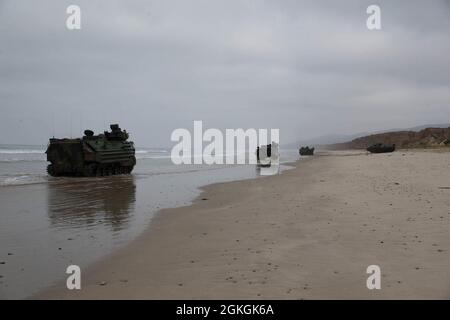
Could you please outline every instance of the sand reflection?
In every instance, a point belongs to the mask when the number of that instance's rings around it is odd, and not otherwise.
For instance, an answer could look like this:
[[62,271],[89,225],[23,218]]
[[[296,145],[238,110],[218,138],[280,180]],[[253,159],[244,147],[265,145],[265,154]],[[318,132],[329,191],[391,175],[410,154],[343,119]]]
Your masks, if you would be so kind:
[[51,225],[55,227],[70,228],[75,228],[95,226],[100,224],[112,226],[113,231],[118,231],[125,228],[134,210],[136,188],[135,181],[133,176],[113,176],[115,177],[95,178],[66,178],[56,179],[48,183],[48,213]]

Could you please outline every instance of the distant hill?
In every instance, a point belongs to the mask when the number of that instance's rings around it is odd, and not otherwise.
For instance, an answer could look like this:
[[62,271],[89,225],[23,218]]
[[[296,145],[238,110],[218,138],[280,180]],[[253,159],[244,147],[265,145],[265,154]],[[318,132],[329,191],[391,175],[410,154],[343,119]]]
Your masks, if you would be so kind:
[[334,144],[346,142],[358,137],[363,136],[369,133],[359,133],[357,134],[347,135],[341,134],[343,135],[337,134],[330,134],[308,139],[296,141],[296,142],[284,145],[285,148],[292,148],[296,149],[302,146],[314,146]]
[[407,128],[400,128],[385,130],[370,132],[363,132],[352,134],[329,134],[309,139],[300,140],[293,143],[286,144],[282,147],[289,148],[293,148],[295,149],[301,146],[323,146],[331,147],[334,145],[339,145],[344,143],[348,143],[358,138],[385,133],[410,131],[417,132],[427,128],[450,128],[450,122],[445,124],[430,124]]
[[373,144],[378,143],[395,144],[399,148],[421,148],[441,146],[450,146],[450,124],[447,128],[433,127],[425,127],[427,128],[417,127],[420,131],[407,130],[379,133],[365,136],[354,139],[348,142],[327,145],[323,147],[330,149],[364,149]]

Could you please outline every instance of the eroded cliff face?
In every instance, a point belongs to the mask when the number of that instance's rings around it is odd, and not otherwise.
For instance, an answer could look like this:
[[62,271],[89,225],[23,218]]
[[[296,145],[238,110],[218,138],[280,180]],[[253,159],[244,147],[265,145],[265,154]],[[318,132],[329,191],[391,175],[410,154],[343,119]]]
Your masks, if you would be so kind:
[[376,143],[395,144],[399,148],[421,148],[443,146],[450,146],[450,127],[448,128],[427,128],[417,132],[413,131],[402,131],[382,133],[357,138],[349,142],[330,145],[326,146],[329,149],[364,149],[371,145]]

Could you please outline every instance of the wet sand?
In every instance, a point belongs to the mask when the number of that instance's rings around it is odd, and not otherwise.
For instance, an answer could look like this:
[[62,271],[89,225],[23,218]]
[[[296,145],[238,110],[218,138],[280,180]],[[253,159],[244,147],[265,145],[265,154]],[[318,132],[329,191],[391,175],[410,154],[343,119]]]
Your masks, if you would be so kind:
[[[135,241],[82,272],[82,291],[68,291],[63,282],[34,297],[56,299],[329,299],[431,299],[450,299],[450,155],[449,151],[398,151],[392,154],[367,155],[363,152],[338,152],[314,157],[297,162],[296,168],[277,176],[207,186],[192,206],[162,210],[154,218],[149,229]],[[366,267],[376,264],[380,266],[382,275],[381,290],[368,290],[366,286]]]
[[[0,299],[20,299],[29,297],[41,291],[57,281],[66,277],[66,267],[75,263],[83,269],[128,244],[146,230],[154,214],[162,208],[171,208],[190,205],[200,192],[198,188],[208,184],[256,177],[255,167],[251,166],[177,166],[171,163],[170,159],[142,159],[131,176],[124,175],[98,178],[86,178],[64,177],[53,178],[43,177],[42,181],[33,181],[24,184],[0,186]],[[33,169],[37,176],[45,169],[45,162],[36,162]],[[1,169],[6,170],[3,162]]]

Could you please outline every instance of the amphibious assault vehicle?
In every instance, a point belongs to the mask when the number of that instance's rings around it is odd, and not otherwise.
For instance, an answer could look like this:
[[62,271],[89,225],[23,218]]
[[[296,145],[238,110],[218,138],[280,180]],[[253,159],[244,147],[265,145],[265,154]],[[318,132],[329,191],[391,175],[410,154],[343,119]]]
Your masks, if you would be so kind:
[[270,144],[261,146],[258,146],[256,152],[257,162],[257,166],[260,167],[270,167],[274,163],[279,163],[279,154],[278,145],[275,141]]
[[125,130],[121,130],[118,124],[110,124],[111,132],[106,131],[102,134],[94,135],[94,132],[90,130],[85,130],[83,138],[69,139],[66,138],[62,139],[50,138],[48,147],[46,151],[47,159],[50,163],[47,168],[48,174],[52,176],[103,176],[121,174],[130,174],[136,163],[134,143],[128,140],[129,136]]
[[385,153],[394,152],[395,150],[395,144],[387,144],[377,143],[368,147],[366,150],[372,153]]
[[311,148],[307,146],[308,147],[302,147],[299,149],[299,153],[301,156],[310,155],[314,155],[314,152],[315,148],[313,147]]

